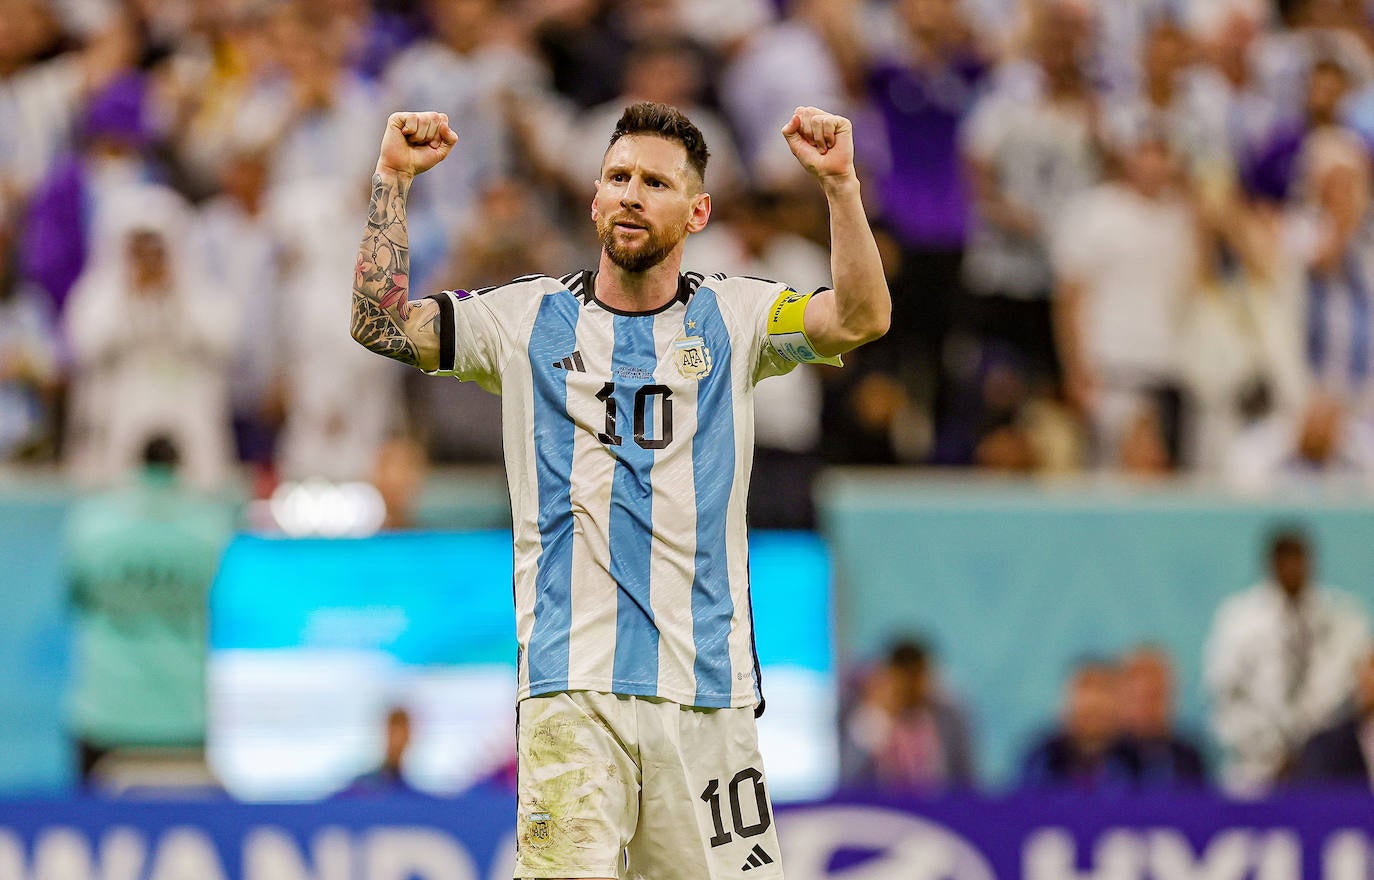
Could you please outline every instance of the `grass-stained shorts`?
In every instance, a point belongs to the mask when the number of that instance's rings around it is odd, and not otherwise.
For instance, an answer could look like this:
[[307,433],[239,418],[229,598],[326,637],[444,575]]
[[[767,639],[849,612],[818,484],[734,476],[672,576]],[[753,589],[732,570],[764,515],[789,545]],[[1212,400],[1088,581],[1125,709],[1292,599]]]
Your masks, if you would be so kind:
[[576,691],[527,698],[519,706],[518,755],[518,816],[516,878],[637,878],[648,880],[720,880],[726,878],[773,880],[782,876],[778,842],[761,763],[753,708],[702,709],[655,698]]

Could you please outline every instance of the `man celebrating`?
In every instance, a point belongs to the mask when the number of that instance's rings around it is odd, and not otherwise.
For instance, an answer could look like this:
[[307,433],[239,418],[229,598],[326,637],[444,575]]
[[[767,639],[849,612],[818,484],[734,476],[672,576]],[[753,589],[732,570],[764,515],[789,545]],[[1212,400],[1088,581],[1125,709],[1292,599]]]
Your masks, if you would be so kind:
[[415,176],[445,159],[459,139],[442,113],[397,113],[388,122],[373,182],[371,213],[357,262],[352,317],[353,338],[369,349],[438,375],[454,375],[502,395],[505,455],[513,515],[519,682],[517,878],[704,878],[781,876],[778,847],[758,749],[753,709],[763,707],[749,605],[745,509],[753,449],[754,383],[805,362],[840,363],[837,356],[885,333],[892,309],[877,249],[860,200],[850,121],[814,108],[799,108],[782,130],[795,156],[819,181],[830,205],[833,290],[801,292],[761,279],[679,274],[685,238],[710,220],[711,196],[703,190],[708,151],[699,130],[681,112],[663,104],[637,103],[626,109],[610,139],[590,209],[603,246],[598,268],[555,278],[530,275],[486,291],[449,291],[409,303],[406,198]]

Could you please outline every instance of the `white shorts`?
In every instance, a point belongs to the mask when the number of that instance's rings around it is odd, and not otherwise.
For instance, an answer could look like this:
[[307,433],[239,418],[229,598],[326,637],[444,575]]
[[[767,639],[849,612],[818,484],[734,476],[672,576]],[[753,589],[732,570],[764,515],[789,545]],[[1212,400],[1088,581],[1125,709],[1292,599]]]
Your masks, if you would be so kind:
[[760,758],[753,708],[702,709],[653,698],[575,691],[527,698],[518,707],[518,822],[515,878],[616,878],[662,880],[720,880],[725,877],[770,880],[782,877],[779,848]]

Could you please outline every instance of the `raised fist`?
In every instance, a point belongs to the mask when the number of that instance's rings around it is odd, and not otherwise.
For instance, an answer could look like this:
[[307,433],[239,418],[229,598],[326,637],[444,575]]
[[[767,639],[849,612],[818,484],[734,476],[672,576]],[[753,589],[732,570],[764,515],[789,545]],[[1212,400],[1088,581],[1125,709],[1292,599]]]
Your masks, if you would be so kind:
[[782,131],[792,152],[805,169],[824,182],[828,178],[845,178],[854,176],[854,150],[852,125],[849,119],[812,107],[798,107]]
[[382,141],[378,163],[378,170],[389,170],[401,175],[415,176],[431,168],[446,157],[458,140],[458,134],[451,128],[446,114],[433,111],[419,112],[401,112],[390,114]]

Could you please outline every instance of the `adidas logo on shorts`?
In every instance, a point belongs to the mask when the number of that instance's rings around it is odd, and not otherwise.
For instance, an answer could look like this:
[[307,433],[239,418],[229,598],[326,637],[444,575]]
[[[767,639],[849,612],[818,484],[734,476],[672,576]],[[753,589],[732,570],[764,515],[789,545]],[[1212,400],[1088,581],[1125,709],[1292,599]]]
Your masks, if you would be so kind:
[[773,863],[773,859],[761,846],[756,844],[750,854],[747,861],[742,868],[744,872],[764,865]]

